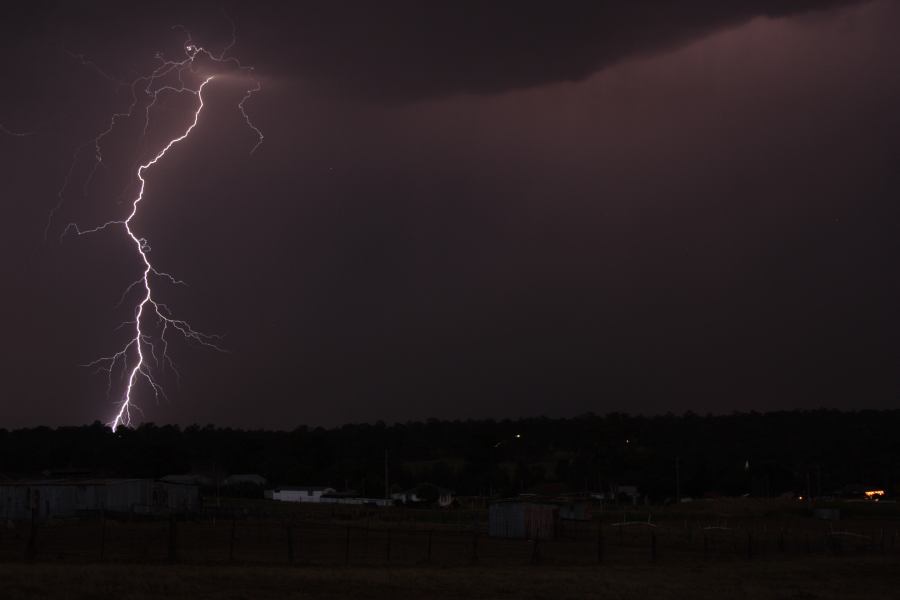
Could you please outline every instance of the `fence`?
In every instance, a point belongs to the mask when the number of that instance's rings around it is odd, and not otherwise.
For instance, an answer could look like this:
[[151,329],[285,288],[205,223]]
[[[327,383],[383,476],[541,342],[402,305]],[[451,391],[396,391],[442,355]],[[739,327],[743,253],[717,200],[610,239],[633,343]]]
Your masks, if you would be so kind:
[[753,560],[797,558],[814,555],[855,556],[866,554],[900,555],[900,532],[895,528],[833,529],[813,522],[792,527],[763,525],[742,527],[696,523],[662,525],[643,522],[564,522],[555,540],[502,539],[487,537],[485,523],[458,524],[385,522],[344,523],[246,518],[153,521],[119,520],[101,518],[10,524],[0,530],[0,561],[244,563],[312,565],[439,565],[594,564],[697,560]]

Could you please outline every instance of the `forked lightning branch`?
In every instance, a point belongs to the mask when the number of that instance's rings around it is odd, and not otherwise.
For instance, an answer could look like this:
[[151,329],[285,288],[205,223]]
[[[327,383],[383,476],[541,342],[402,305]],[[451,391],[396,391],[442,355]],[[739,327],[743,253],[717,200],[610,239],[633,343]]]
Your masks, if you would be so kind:
[[197,331],[186,321],[176,316],[165,303],[158,300],[154,290],[161,285],[178,285],[184,283],[153,265],[150,242],[134,230],[133,225],[142,203],[146,202],[145,187],[155,165],[164,160],[171,149],[189,137],[201,120],[208,84],[219,75],[211,70],[212,66],[237,68],[250,83],[237,106],[247,125],[258,138],[250,151],[251,155],[263,141],[263,134],[252,122],[245,109],[245,102],[262,88],[251,67],[242,65],[237,59],[225,56],[234,44],[234,38],[222,52],[215,54],[195,44],[188,33],[184,48],[185,58],[177,61],[167,60],[158,54],[159,65],[151,72],[130,82],[131,102],[126,112],[113,114],[106,129],[77,149],[59,196],[59,202],[48,218],[48,226],[62,203],[80,152],[85,149],[93,149],[93,166],[84,184],[85,189],[103,161],[104,141],[120,123],[133,118],[143,118],[143,136],[149,131],[154,107],[163,94],[188,94],[196,97],[196,105],[189,126],[171,139],[148,160],[138,166],[135,173],[138,189],[129,204],[130,210],[127,216],[89,227],[70,222],[62,234],[88,235],[115,228],[123,230],[140,261],[141,273],[123,292],[121,302],[134,301],[133,319],[123,324],[131,333],[127,343],[113,354],[96,359],[88,364],[106,373],[108,377],[107,393],[112,397],[117,392],[115,384],[118,376],[122,388],[109,424],[114,431],[121,426],[131,426],[135,412],[140,410],[135,398],[142,390],[158,399],[166,394],[158,377],[167,367],[178,375],[168,351],[169,337],[172,332],[186,340],[220,351],[219,337]]

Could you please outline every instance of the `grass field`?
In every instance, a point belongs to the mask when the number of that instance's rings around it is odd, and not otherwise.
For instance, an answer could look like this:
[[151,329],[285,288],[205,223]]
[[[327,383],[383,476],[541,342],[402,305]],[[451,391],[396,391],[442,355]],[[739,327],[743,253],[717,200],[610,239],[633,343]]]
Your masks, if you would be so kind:
[[456,568],[329,568],[313,567],[116,565],[0,564],[0,596],[10,600],[41,598],[138,600],[154,598],[173,600],[206,598],[227,599],[285,599],[302,598],[341,599],[448,599],[452,598],[525,599],[704,599],[843,600],[900,597],[900,562],[893,558],[838,559],[821,558],[798,561],[774,561],[585,567],[536,566],[513,568],[460,567]]

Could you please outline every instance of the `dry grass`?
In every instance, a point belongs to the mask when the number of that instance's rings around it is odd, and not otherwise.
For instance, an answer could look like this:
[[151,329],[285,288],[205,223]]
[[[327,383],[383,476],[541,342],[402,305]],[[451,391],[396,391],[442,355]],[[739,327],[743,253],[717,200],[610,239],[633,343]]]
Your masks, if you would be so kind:
[[8,564],[0,565],[0,596],[10,600],[39,598],[139,600],[164,597],[170,600],[212,598],[228,600],[316,598],[327,599],[434,599],[465,598],[504,599],[639,599],[705,599],[842,600],[897,597],[900,589],[900,560],[870,557],[857,559],[813,559],[785,562],[774,561],[587,567],[544,566],[513,568],[355,568],[216,566]]

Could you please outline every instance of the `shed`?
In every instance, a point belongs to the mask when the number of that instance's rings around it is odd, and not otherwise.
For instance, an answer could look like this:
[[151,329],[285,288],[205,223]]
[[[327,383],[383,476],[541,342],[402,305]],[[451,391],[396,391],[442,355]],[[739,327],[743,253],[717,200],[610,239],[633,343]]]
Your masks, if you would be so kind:
[[125,513],[140,512],[145,514],[195,511],[199,509],[199,491],[197,486],[172,484],[145,479],[110,479],[64,480],[7,481],[0,484],[0,516],[8,520],[28,519],[33,515],[38,518],[57,517],[71,517],[86,513],[104,511]]
[[494,503],[489,508],[489,533],[490,537],[526,539],[552,539],[556,536],[559,517],[559,507],[554,504],[531,501],[511,500]]
[[592,518],[591,504],[587,501],[572,501],[559,504],[559,516],[561,520],[584,521],[590,521]]
[[154,482],[153,487],[151,504],[149,508],[151,513],[169,513],[176,512],[181,513],[198,512],[200,508],[200,498],[199,487],[195,485],[166,482]]

